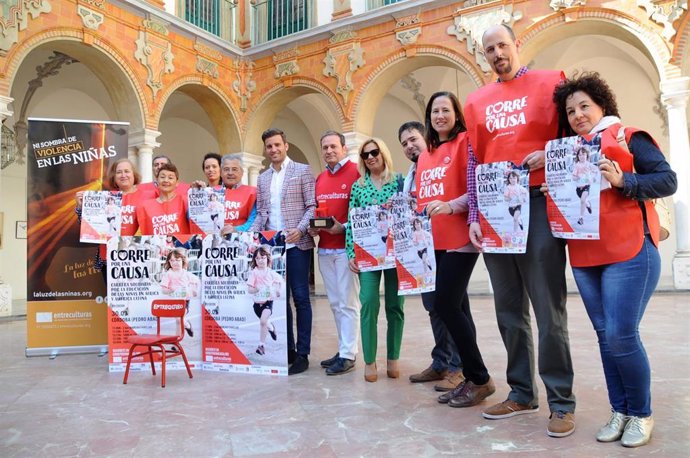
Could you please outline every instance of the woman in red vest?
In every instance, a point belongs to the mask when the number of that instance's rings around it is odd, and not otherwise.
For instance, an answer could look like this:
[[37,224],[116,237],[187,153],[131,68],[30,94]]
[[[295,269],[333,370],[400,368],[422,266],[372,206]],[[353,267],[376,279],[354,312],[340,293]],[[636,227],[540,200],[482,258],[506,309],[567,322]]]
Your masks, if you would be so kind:
[[[143,202],[156,196],[155,191],[145,189],[139,186],[141,180],[139,175],[130,159],[126,158],[122,158],[114,162],[109,169],[106,180],[105,188],[114,191],[118,191],[122,192],[121,222],[120,235],[125,236],[135,235],[139,227],[136,216],[136,208]],[[95,268],[101,270],[103,276],[107,281],[106,268],[106,245],[104,244],[99,246],[99,250],[96,256]],[[83,191],[78,191],[76,195],[77,206],[76,211],[79,218],[81,217],[81,212],[83,200]]]
[[161,166],[157,174],[158,189],[159,197],[143,202],[136,210],[138,220],[142,235],[163,235],[190,234],[190,229],[187,212],[187,198],[177,190],[179,173],[175,165],[169,163]]
[[456,96],[449,92],[437,92],[431,96],[426,108],[425,120],[428,151],[422,152],[418,158],[416,180],[418,211],[425,212],[431,219],[437,270],[434,308],[447,327],[455,343],[462,362],[464,379],[452,390],[441,395],[437,400],[453,407],[469,407],[477,404],[495,392],[495,387],[481,356],[477,343],[475,325],[471,314],[467,288],[472,271],[479,255],[470,241],[467,220],[467,175],[468,145],[465,122]]
[[621,439],[622,446],[633,447],[644,445],[649,441],[654,423],[651,410],[650,367],[639,333],[639,324],[660,276],[660,260],[658,249],[659,219],[651,200],[673,194],[677,186],[676,177],[654,140],[646,132],[622,127],[614,94],[597,73],[585,73],[565,81],[554,91],[554,101],[557,105],[561,133],[565,135],[582,135],[589,139],[596,134],[601,134],[601,148],[604,158],[598,164],[602,177],[612,184],[612,188],[601,192],[600,209],[600,240],[568,240],[569,255],[575,279],[589,317],[597,334],[612,413],[610,419],[597,433],[596,440],[603,442],[612,442]]

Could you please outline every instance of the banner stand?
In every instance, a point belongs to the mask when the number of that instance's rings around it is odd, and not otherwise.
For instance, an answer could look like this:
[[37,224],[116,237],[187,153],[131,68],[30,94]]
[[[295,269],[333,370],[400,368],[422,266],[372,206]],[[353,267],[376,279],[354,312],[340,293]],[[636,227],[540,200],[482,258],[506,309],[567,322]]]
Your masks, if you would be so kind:
[[98,354],[98,357],[102,357],[108,354],[108,345],[86,345],[84,346],[74,346],[52,347],[44,347],[32,348],[26,347],[25,352],[25,357],[35,357],[48,356],[51,360],[60,355],[77,354]]

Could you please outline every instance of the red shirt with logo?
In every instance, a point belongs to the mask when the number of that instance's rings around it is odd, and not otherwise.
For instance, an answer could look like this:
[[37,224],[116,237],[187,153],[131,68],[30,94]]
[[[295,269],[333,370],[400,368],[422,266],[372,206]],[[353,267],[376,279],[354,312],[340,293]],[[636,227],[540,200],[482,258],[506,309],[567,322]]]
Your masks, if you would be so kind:
[[225,225],[230,224],[234,226],[239,226],[247,222],[256,201],[257,193],[256,186],[241,185],[236,188],[226,188],[225,193]]
[[[461,196],[467,192],[467,178],[468,142],[466,132],[461,132],[452,140],[441,144],[438,148],[422,152],[418,159],[415,179],[418,208],[420,213],[428,203],[434,200],[449,201]],[[434,242],[434,248],[440,250],[451,250],[461,248],[470,242],[467,221],[467,212],[432,216],[431,225]]]
[[181,194],[176,194],[174,198],[168,201],[162,203],[155,199],[148,200],[144,202],[136,208],[137,217],[142,235],[164,235],[187,234],[191,233],[187,213],[187,200]]
[[[315,189],[316,201],[326,200],[327,210],[327,216],[332,216],[341,223],[345,223],[348,219],[348,214],[350,195],[352,185],[359,177],[357,166],[353,161],[348,161],[333,174],[328,169],[323,172],[316,178]],[[345,234],[330,234],[325,231],[319,231],[319,248],[336,249],[341,248],[345,248]]]
[[[464,108],[464,112],[471,144],[479,163],[490,163],[504,161],[511,161],[519,165],[527,155],[537,150],[544,150],[546,142],[558,137],[558,119],[556,107],[552,100],[554,89],[565,77],[562,71],[538,70],[530,70],[523,75],[514,79],[485,85],[469,95]],[[545,181],[544,167],[530,172],[530,186],[538,186]]]

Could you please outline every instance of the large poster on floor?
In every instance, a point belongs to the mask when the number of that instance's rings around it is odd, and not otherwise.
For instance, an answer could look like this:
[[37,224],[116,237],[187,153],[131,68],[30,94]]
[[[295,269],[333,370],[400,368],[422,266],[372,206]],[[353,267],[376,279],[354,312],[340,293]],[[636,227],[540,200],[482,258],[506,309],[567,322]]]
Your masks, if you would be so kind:
[[46,354],[73,351],[84,351],[85,347],[105,348],[107,341],[107,312],[105,302],[105,283],[101,272],[94,267],[98,246],[79,243],[80,229],[75,211],[75,194],[79,191],[102,191],[109,167],[117,159],[127,157],[128,139],[128,123],[28,118],[27,166],[28,170],[27,297],[27,355]]
[[287,375],[286,312],[286,264],[284,238],[280,232],[239,232],[224,236],[212,235],[204,239],[202,252],[203,350],[203,369],[230,372]]
[[[201,360],[201,275],[202,269],[200,237],[179,235],[175,236],[125,236],[111,239],[108,243],[108,278],[109,318],[108,322],[109,368],[111,372],[125,371],[130,344],[126,341],[130,335],[156,334],[157,319],[151,313],[153,301],[160,299],[181,299],[185,301],[186,312],[183,319],[184,336],[181,342],[191,367],[198,366]],[[161,334],[175,335],[180,333],[179,323],[172,319],[162,321]],[[133,359],[130,371],[150,370],[149,362],[142,357]],[[184,369],[184,361],[179,357],[168,361],[167,369]]]

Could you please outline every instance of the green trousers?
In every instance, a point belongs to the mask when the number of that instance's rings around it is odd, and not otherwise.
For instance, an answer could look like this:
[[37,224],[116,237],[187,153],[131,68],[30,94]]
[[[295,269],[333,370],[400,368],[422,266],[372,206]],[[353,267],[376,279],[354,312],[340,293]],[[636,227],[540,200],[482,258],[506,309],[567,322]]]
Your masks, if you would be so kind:
[[360,316],[362,347],[365,363],[370,364],[376,362],[377,346],[377,325],[380,306],[379,289],[382,272],[384,276],[385,309],[387,324],[387,359],[394,360],[399,360],[404,323],[404,297],[397,294],[398,284],[396,269],[388,269],[384,271],[362,272],[359,274],[360,286],[360,297],[361,307]]

